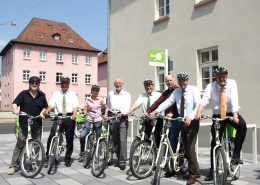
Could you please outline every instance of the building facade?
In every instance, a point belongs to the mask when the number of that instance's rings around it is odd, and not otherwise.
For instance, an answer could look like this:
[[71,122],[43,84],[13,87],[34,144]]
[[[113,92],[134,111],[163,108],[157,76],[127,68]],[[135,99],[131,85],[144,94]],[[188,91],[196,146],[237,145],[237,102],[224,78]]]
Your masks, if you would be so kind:
[[98,85],[101,87],[99,95],[105,97],[107,96],[107,86],[108,80],[107,82],[108,76],[108,71],[107,67],[108,59],[108,52],[107,54],[108,49],[106,49],[101,53],[99,54],[98,59]]
[[40,89],[45,93],[48,101],[54,91],[60,89],[60,76],[70,77],[71,81],[70,89],[76,91],[80,102],[80,106],[84,108],[84,98],[90,94],[90,89],[92,84],[97,84],[98,53],[101,52],[89,44],[72,29],[67,24],[44,19],[34,18],[29,23],[16,39],[11,40],[3,49],[0,54],[2,57],[2,80],[1,78],[2,89],[1,96],[2,94],[1,110],[10,111],[12,102],[21,90],[27,89],[29,87],[28,80],[31,76],[39,76],[41,79]]
[[[257,77],[260,72],[260,68],[258,54],[260,51],[260,37],[258,36],[260,29],[259,19],[260,17],[260,1],[256,0],[247,1],[241,0],[191,0],[187,1],[179,0],[127,0],[123,1],[109,0],[109,37],[108,41],[109,55],[108,72],[109,70],[108,86],[109,90],[113,88],[113,80],[118,77],[124,78],[125,84],[125,88],[130,91],[134,101],[140,93],[144,91],[142,83],[144,79],[149,78],[155,81],[157,90],[162,90],[163,77],[165,73],[164,68],[160,67],[149,66],[148,61],[148,54],[150,50],[158,49],[161,50],[167,49],[170,61],[173,63],[173,69],[169,72],[175,76],[179,72],[186,71],[190,76],[190,84],[198,86],[202,93],[206,85],[210,82],[214,80],[213,71],[217,66],[222,66],[227,68],[229,72],[229,77],[235,79],[238,84],[240,111],[248,124],[256,124],[259,129],[260,123],[255,115],[260,112],[260,108],[258,105],[260,98],[260,87],[257,81]],[[211,113],[209,108],[207,114]]]

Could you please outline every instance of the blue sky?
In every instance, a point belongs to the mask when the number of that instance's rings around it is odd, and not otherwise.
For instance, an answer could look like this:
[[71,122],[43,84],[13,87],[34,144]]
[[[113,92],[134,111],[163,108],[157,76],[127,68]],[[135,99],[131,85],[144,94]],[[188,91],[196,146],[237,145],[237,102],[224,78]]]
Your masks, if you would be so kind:
[[[34,17],[46,19],[65,23],[78,33],[81,37],[94,47],[98,49],[103,50],[107,47],[107,0],[5,0],[1,2],[0,21],[0,52],[6,44],[12,39],[16,38],[29,22]],[[16,21],[16,26],[11,26],[11,21]]]

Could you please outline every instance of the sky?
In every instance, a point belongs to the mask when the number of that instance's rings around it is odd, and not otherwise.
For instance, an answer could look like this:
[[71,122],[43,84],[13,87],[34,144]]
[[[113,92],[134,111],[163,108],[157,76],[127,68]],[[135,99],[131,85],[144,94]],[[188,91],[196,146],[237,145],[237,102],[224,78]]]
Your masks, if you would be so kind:
[[[33,17],[41,18],[59,22],[62,22],[67,24],[92,46],[98,49],[103,50],[107,47],[107,0],[5,0],[1,1],[0,22],[0,52],[8,42],[12,39],[16,38],[23,30]],[[12,26],[12,22],[16,22],[16,26]]]

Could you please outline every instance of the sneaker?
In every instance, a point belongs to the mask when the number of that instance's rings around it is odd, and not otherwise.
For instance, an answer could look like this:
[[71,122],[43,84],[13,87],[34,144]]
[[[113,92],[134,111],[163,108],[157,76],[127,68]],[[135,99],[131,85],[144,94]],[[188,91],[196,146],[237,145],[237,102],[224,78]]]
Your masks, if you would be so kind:
[[231,160],[231,164],[235,165],[242,164],[243,164],[243,161],[239,158],[232,158]]
[[10,167],[8,171],[8,175],[12,175],[16,173],[16,168],[14,167]]
[[126,167],[125,164],[119,164],[120,171],[121,170],[125,170]]
[[80,158],[81,157],[84,155],[84,151],[81,151],[79,154]]
[[213,172],[214,171],[210,170],[209,174],[206,176],[204,180],[207,181],[212,181],[213,179]]

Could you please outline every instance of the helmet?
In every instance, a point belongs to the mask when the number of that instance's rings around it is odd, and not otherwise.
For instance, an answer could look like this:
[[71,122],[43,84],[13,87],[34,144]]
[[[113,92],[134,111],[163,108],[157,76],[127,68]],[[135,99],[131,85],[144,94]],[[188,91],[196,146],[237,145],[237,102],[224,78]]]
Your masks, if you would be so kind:
[[189,80],[189,75],[185,72],[181,72],[177,74],[177,79],[180,80]]
[[216,74],[214,75],[223,74],[228,74],[228,72],[226,68],[222,67],[217,67],[219,68],[216,68],[214,72]]
[[40,78],[36,76],[33,76],[29,78],[29,83],[31,83],[35,82],[40,83],[41,82]]
[[92,85],[91,87],[91,91],[98,91],[99,93],[100,87],[99,85]]
[[154,85],[154,82],[152,80],[148,79],[147,79],[145,80],[144,80],[143,84],[145,85],[143,86]]
[[60,82],[61,80],[61,84],[69,84],[70,82],[70,78],[68,77],[61,77]]

